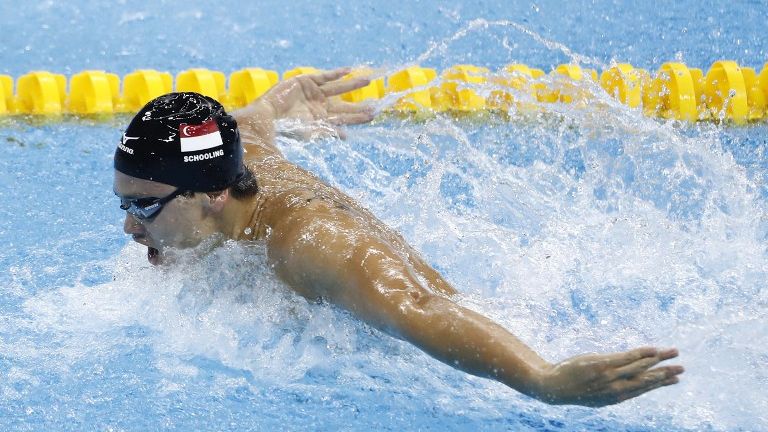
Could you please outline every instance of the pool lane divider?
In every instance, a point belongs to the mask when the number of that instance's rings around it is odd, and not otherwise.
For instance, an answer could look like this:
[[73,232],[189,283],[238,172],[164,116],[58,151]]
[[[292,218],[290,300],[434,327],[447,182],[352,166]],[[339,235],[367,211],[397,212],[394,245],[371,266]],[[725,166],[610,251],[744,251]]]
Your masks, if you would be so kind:
[[[691,68],[680,62],[666,62],[654,74],[626,63],[616,64],[601,73],[572,64],[560,64],[549,73],[523,64],[510,64],[495,72],[476,65],[454,65],[438,74],[438,70],[417,66],[410,66],[384,77],[377,77],[367,86],[342,95],[341,99],[350,102],[381,99],[392,94],[396,100],[386,111],[406,114],[435,112],[468,113],[474,112],[543,111],[552,103],[584,105],[601,103],[594,91],[603,91],[628,107],[640,109],[648,116],[685,121],[725,121],[740,125],[768,118],[768,62],[759,74],[754,69],[740,66],[733,60],[715,61],[705,75],[701,69]],[[229,109],[242,107],[261,96],[281,79],[276,71],[258,68],[246,68],[233,73],[227,78],[223,72],[200,68],[181,71],[174,78],[170,73],[147,69],[136,70],[122,77],[100,70],[86,70],[70,76],[69,83],[64,75],[43,71],[31,71],[15,80],[9,75],[0,75],[0,115],[28,114],[52,116],[63,114],[86,115],[136,112],[151,99],[172,91],[195,91],[216,99]],[[302,66],[283,72],[282,80],[321,71],[312,67]],[[373,74],[371,68],[357,68],[343,79]]]

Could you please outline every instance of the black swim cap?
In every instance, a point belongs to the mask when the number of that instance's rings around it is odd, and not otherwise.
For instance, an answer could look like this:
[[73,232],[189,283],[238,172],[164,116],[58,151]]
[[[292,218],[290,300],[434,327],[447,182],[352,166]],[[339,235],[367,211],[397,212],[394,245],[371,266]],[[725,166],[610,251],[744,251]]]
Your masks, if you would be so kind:
[[235,119],[227,114],[221,104],[213,99],[197,93],[185,92],[165,94],[151,101],[140,110],[129,124],[115,153],[114,160],[115,169],[130,176],[163,183],[187,190],[199,192],[211,192],[225,189],[235,183],[244,175],[243,154],[240,137]]

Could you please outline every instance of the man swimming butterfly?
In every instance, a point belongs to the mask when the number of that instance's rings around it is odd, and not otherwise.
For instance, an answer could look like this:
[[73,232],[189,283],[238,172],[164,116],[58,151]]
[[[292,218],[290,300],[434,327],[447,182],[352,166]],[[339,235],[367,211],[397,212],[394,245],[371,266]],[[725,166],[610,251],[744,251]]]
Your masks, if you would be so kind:
[[370,325],[413,344],[440,361],[471,374],[494,379],[532,397],[551,404],[573,404],[598,407],[617,403],[661,387],[677,383],[682,366],[656,366],[660,362],[678,356],[677,350],[645,347],[621,353],[580,355],[555,364],[547,362],[506,329],[487,318],[452,301],[456,290],[397,234],[351,198],[285,159],[275,144],[274,121],[284,119],[338,125],[365,123],[373,119],[372,110],[362,105],[343,102],[335,96],[368,85],[367,78],[342,80],[347,68],[285,80],[245,108],[228,115],[216,100],[194,93],[173,93],[151,100],[131,121],[116,149],[114,189],[127,213],[123,230],[146,248],[148,260],[154,265],[170,262],[174,250],[194,247],[214,235],[233,240],[264,240],[268,257],[280,279],[307,299],[325,299],[346,309]]

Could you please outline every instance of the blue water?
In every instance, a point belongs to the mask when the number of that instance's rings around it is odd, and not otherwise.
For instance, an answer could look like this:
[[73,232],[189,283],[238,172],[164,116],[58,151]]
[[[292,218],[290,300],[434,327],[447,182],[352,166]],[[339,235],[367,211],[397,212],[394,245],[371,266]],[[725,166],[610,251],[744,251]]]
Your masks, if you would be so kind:
[[[553,362],[586,351],[608,352],[646,344],[678,346],[687,371],[680,384],[607,409],[545,406],[489,380],[466,376],[365,325],[333,306],[309,304],[274,279],[260,244],[229,244],[199,261],[170,270],[151,269],[140,247],[129,244],[112,190],[111,156],[127,117],[104,120],[0,120],[0,318],[0,430],[618,430],[768,430],[768,342],[766,272],[767,127],[763,124],[742,128],[658,122],[598,96],[600,104],[585,108],[553,104],[548,115],[481,122],[440,117],[419,123],[389,118],[351,130],[347,141],[278,141],[286,156],[350,194],[399,231],[462,292],[461,302],[496,319]],[[568,52],[598,70],[616,59],[651,69],[676,58],[706,69],[712,61],[728,58],[759,69],[767,61],[764,22],[768,7],[763,2],[640,4],[617,2],[484,2],[345,5],[325,2],[216,3],[47,2],[0,3],[0,72],[17,76],[36,68],[69,74],[94,67],[122,74],[144,66],[175,72],[194,65],[229,72],[248,65],[283,70],[299,65],[325,67],[368,63],[386,72],[413,61],[438,68],[466,62],[494,68],[516,61],[548,70],[570,59]]]

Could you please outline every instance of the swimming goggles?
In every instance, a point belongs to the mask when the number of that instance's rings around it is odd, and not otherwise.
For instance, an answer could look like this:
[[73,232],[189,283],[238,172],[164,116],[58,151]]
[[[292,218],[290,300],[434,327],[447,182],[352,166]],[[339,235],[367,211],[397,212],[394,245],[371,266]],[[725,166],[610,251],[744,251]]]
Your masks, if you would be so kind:
[[161,198],[151,197],[147,197],[131,199],[127,198],[120,198],[121,200],[120,208],[126,211],[137,219],[144,220],[149,220],[157,216],[165,204],[166,204],[178,196],[186,192],[186,190],[179,188],[169,195]]

